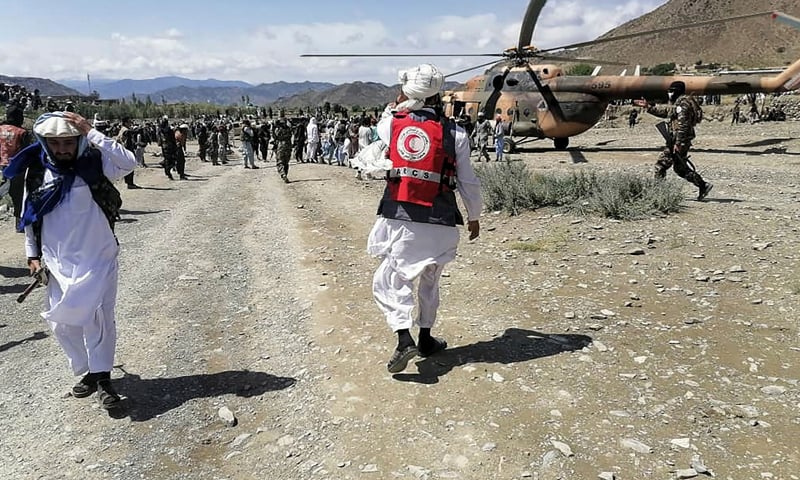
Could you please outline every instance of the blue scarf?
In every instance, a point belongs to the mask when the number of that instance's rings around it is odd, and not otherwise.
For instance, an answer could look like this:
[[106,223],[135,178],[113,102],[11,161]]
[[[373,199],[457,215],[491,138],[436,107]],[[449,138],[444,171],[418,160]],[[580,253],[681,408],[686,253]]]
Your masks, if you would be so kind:
[[9,164],[3,171],[3,175],[9,179],[25,173],[32,165],[38,165],[54,173],[55,177],[51,183],[41,185],[37,190],[27,193],[24,209],[17,227],[19,231],[23,231],[25,227],[41,221],[43,217],[61,203],[71,189],[76,176],[80,176],[88,185],[96,182],[102,174],[102,165],[99,155],[91,155],[92,149],[87,149],[76,161],[66,165],[57,165],[48,161],[47,153],[40,142],[36,142],[19,152],[10,160]]

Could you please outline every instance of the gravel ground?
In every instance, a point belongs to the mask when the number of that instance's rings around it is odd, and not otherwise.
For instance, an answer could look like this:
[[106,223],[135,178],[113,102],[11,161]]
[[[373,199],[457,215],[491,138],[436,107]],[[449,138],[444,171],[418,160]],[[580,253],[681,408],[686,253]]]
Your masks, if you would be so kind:
[[[117,230],[122,244],[117,385],[128,398],[120,414],[111,417],[89,400],[66,396],[72,382],[64,358],[38,314],[42,291],[20,306],[13,299],[28,281],[21,267],[22,240],[5,220],[0,236],[0,300],[6,305],[0,318],[0,478],[186,478],[233,479],[259,478],[666,479],[709,475],[731,480],[800,478],[800,391],[798,387],[800,282],[798,244],[800,143],[795,122],[733,126],[714,122],[701,124],[692,159],[715,187],[706,203],[692,201],[697,192],[687,184],[685,209],[679,214],[633,222],[571,216],[548,208],[514,217],[486,211],[479,240],[462,242],[458,259],[444,272],[439,333],[451,344],[445,354],[412,363],[405,372],[392,376],[384,369],[394,341],[370,296],[371,273],[378,263],[363,252],[382,182],[357,180],[350,169],[319,165],[292,165],[290,185],[281,184],[272,167],[255,171],[188,162],[189,182],[169,182],[155,169],[140,170],[136,181],[149,189],[123,192],[126,212]],[[552,152],[543,141],[510,158],[539,171],[589,169],[651,172],[659,141],[648,119],[635,128],[596,128],[574,139],[568,152]],[[219,417],[224,406],[237,417],[233,427]]]

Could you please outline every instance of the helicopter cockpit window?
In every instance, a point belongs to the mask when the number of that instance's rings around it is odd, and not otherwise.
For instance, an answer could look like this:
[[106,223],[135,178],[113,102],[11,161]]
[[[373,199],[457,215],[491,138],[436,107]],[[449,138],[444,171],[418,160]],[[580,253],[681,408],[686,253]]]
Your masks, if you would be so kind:
[[513,108],[509,108],[506,113],[508,116],[512,116],[514,112],[514,109]]
[[527,108],[527,107],[523,110],[523,114],[525,117],[529,117],[531,112],[530,108]]
[[495,90],[498,90],[502,88],[503,79],[502,75],[496,75],[493,79],[492,81],[492,85]]
[[536,91],[538,90],[533,80],[527,71],[511,71],[506,80],[506,86],[505,90],[511,92],[516,91],[523,92]]
[[502,114],[502,109],[500,108],[496,108],[495,110],[495,114],[499,115]]

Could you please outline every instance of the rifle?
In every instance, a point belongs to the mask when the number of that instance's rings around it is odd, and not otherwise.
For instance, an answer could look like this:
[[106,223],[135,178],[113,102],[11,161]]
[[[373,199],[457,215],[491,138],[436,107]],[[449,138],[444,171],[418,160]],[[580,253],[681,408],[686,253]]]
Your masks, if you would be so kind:
[[44,266],[36,271],[31,275],[34,279],[32,283],[17,297],[17,303],[22,303],[33,290],[37,287],[41,285],[46,286],[48,282],[48,277],[47,270]]
[[666,146],[672,156],[680,159],[684,161],[688,165],[691,170],[696,172],[696,169],[694,165],[691,161],[689,155],[682,156],[674,151],[674,140],[668,124],[666,121],[662,121],[654,125],[666,142]]

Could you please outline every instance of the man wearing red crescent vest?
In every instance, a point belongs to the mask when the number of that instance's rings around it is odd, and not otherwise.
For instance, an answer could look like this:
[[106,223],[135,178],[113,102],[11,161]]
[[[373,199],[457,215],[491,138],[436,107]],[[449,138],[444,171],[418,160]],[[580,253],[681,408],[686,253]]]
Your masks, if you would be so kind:
[[[389,373],[400,373],[415,356],[429,357],[447,348],[446,340],[431,335],[431,329],[435,324],[439,302],[439,280],[445,265],[455,258],[460,235],[458,226],[465,223],[456,203],[455,194],[457,190],[467,211],[469,238],[473,240],[479,236],[479,218],[482,207],[480,183],[471,166],[469,138],[464,129],[443,117],[439,92],[445,78],[434,65],[424,64],[400,73],[401,92],[396,104],[390,105],[377,127],[379,138],[388,145],[388,156],[393,166],[387,173],[387,185],[378,209],[379,216],[369,236],[367,251],[383,260],[373,277],[373,295],[393,332],[397,334],[397,345],[387,365]],[[410,331],[414,325],[420,328],[416,343]],[[418,285],[415,300],[414,283],[418,278]]]
[[[22,126],[24,120],[23,109],[15,103],[10,103],[6,109],[6,121],[0,125],[0,171],[7,166],[11,158],[29,143],[29,136],[27,132]],[[13,205],[13,210],[15,221],[14,225],[17,226],[21,212],[22,198],[24,193],[24,178],[14,178],[10,180],[9,191]]]

